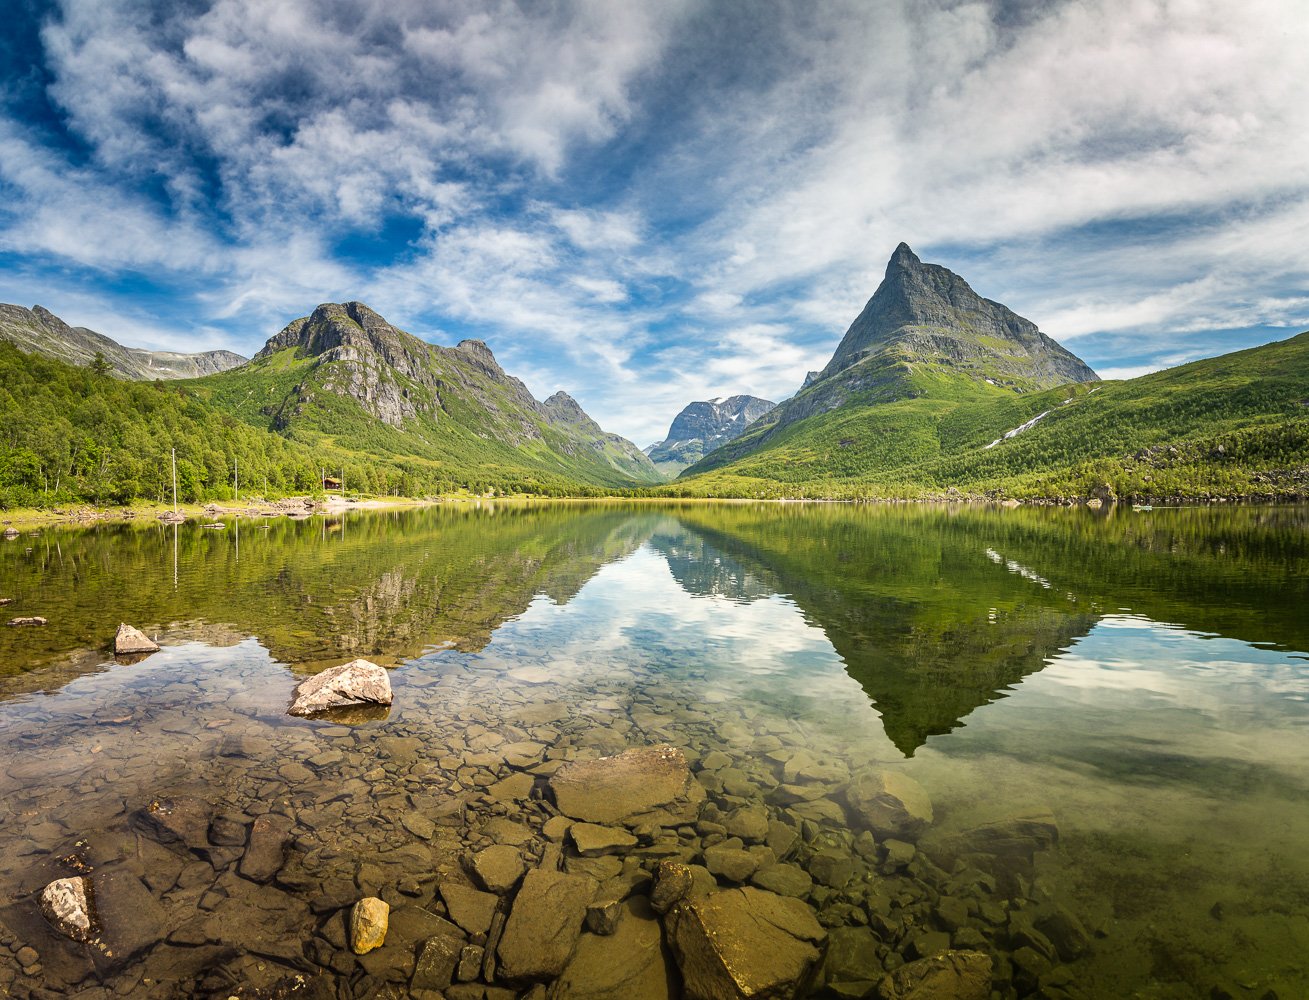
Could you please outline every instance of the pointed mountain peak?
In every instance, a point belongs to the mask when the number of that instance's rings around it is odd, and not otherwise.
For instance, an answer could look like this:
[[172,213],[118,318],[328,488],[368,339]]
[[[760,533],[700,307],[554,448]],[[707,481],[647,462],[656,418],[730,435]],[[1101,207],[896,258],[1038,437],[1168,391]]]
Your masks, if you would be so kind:
[[888,262],[887,269],[888,273],[894,268],[912,268],[921,266],[921,260],[912,250],[906,242],[900,242]]

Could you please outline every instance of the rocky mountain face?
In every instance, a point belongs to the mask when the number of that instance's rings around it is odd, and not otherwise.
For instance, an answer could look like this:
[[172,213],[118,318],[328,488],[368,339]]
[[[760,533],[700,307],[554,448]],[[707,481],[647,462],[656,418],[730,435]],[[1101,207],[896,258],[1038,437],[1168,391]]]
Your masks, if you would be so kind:
[[777,404],[761,398],[748,395],[738,395],[730,397],[689,403],[674,419],[664,440],[644,450],[660,470],[673,474],[696,462],[713,450],[739,437],[749,425],[773,409]]
[[[497,459],[605,485],[656,482],[660,477],[652,464],[631,442],[602,430],[567,393],[558,393],[543,403],[535,399],[522,381],[504,372],[484,342],[466,339],[452,348],[433,345],[395,327],[362,302],[321,304],[311,315],[294,321],[269,340],[251,362],[248,380],[261,411],[281,433],[310,429],[339,438],[345,429],[365,448],[383,441],[394,452],[465,464]],[[395,431],[378,437],[357,410]],[[229,391],[226,396],[241,406],[241,394]]]
[[759,419],[748,435],[717,452],[710,465],[718,467],[762,447],[776,432],[804,418],[848,407],[938,395],[954,398],[979,393],[1028,393],[1071,383],[1095,381],[1098,376],[1089,366],[1038,329],[1036,325],[997,302],[979,296],[963,278],[944,267],[922,262],[906,243],[900,243],[889,260],[883,281],[844,335],[831,360],[821,372],[808,372],[800,392]]
[[90,329],[71,326],[39,304],[30,309],[15,305],[0,303],[0,338],[11,341],[23,351],[45,355],[79,367],[88,365],[99,352],[110,365],[113,374],[124,379],[141,380],[192,378],[225,371],[245,364],[247,359],[232,352],[219,350],[191,354],[130,348]]

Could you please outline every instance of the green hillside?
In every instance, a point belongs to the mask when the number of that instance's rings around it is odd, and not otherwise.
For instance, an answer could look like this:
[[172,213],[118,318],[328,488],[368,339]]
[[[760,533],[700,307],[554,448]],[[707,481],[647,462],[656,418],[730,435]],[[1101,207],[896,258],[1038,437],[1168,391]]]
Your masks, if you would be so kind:
[[[1283,342],[1197,362],[1123,382],[1082,383],[1023,395],[979,385],[973,378],[906,362],[891,393],[851,396],[836,410],[817,412],[785,425],[758,428],[690,468],[667,492],[689,496],[866,497],[983,496],[993,498],[1084,498],[1106,494],[1125,499],[1286,496],[1309,494],[1309,336],[1309,332]],[[988,448],[988,444],[1044,413],[1034,427]]]
[[310,425],[280,434],[243,413],[262,390],[281,380],[296,381],[296,364],[272,365],[245,384],[238,371],[192,381],[128,382],[42,356],[26,354],[0,340],[0,509],[56,506],[75,503],[118,504],[137,499],[171,498],[170,449],[176,448],[179,497],[184,503],[231,500],[233,461],[239,462],[242,496],[304,494],[318,492],[320,468],[344,476],[351,492],[421,496],[460,491],[573,495],[603,492],[574,475],[551,471],[548,461],[517,460],[502,444],[450,431],[444,439],[460,445],[459,464],[414,458],[396,441],[402,432],[377,422],[339,396],[324,397],[323,424],[336,432],[331,435]]

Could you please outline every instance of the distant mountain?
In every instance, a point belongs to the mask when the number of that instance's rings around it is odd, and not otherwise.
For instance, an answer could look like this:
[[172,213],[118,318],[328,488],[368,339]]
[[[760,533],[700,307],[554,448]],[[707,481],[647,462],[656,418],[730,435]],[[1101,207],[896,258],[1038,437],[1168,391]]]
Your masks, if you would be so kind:
[[30,310],[19,306],[0,303],[0,338],[9,340],[25,352],[42,354],[78,366],[89,365],[98,351],[110,365],[113,373],[122,378],[140,380],[191,378],[229,370],[245,363],[247,359],[232,352],[219,350],[191,354],[148,350],[126,347],[103,335],[83,327],[72,327],[39,304]]
[[1091,368],[1006,307],[978,296],[962,278],[939,266],[923,263],[902,243],[892,256],[883,282],[842,340],[829,364],[791,398],[756,422],[746,433],[685,470],[673,488],[678,495],[777,497],[862,497],[1121,498],[1290,497],[1309,494],[1309,335],[1117,383],[1098,383]]
[[674,475],[720,446],[738,438],[750,424],[773,409],[777,404],[761,398],[748,395],[737,395],[730,397],[690,403],[675,417],[664,440],[646,448],[645,452],[660,471]]
[[311,315],[295,320],[270,339],[245,368],[195,383],[209,401],[245,421],[306,442],[327,440],[357,453],[409,458],[436,465],[460,480],[478,474],[614,487],[653,483],[662,480],[652,464],[631,442],[603,431],[568,394],[558,393],[542,404],[520,380],[505,373],[484,342],[466,339],[451,349],[433,345],[395,327],[363,303],[321,304]]

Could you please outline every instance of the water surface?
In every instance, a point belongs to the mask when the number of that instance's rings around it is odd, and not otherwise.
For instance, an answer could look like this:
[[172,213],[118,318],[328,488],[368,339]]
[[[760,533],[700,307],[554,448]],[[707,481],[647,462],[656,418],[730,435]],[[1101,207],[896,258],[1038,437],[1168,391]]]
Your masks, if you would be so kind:
[[[0,631],[0,921],[9,951],[34,946],[36,966],[0,951],[0,991],[109,989],[144,996],[224,995],[299,971],[339,996],[405,995],[413,955],[357,959],[339,947],[339,910],[363,892],[440,914],[439,880],[459,876],[469,852],[496,839],[489,820],[509,817],[535,830],[526,856],[543,856],[541,782],[561,762],[662,742],[684,748],[715,806],[758,805],[804,834],[786,860],[820,873],[814,855],[841,855],[850,865],[804,896],[856,960],[821,970],[813,992],[852,996],[941,938],[993,954],[1002,996],[1292,998],[1309,995],[1309,822],[1306,723],[1309,718],[1309,509],[1106,510],[715,504],[657,505],[491,504],[310,519],[228,521],[225,531],[144,523],[46,531],[0,544],[0,592],[11,615],[45,615],[48,627]],[[79,866],[123,869],[149,892],[135,955],[91,959],[51,935],[30,903],[33,891]],[[238,846],[199,856],[162,847],[142,829],[141,810],[162,796],[200,798],[237,825],[271,811],[293,823],[294,849],[271,883],[240,877]],[[902,769],[929,790],[936,816],[908,867],[857,845],[842,802],[843,778],[875,766]],[[282,713],[301,676],[358,655],[391,667],[396,703],[386,716],[344,726],[290,719]],[[1038,849],[984,858],[959,847],[1027,816],[1041,818]],[[120,620],[163,636],[165,649],[137,663],[114,662],[105,649]],[[784,763],[803,751],[822,765],[805,798],[784,787]],[[1079,944],[1025,934],[1072,919]],[[687,854],[714,836],[689,828],[668,835]],[[951,920],[941,897],[961,899],[968,919]],[[536,776],[533,792],[505,778]]]

